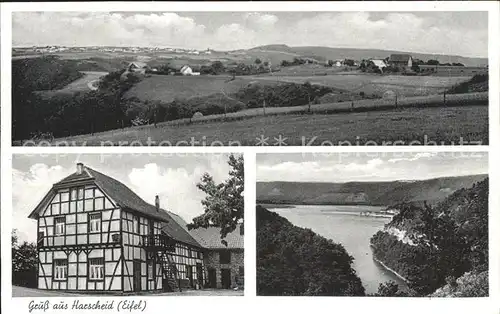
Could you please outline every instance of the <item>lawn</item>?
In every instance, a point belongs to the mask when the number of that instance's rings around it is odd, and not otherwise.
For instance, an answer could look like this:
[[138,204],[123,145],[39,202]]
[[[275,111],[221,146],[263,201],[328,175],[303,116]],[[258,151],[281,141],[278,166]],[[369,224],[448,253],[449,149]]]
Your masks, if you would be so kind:
[[435,142],[439,145],[459,145],[461,137],[464,145],[475,145],[474,141],[480,141],[484,145],[488,145],[488,106],[471,106],[469,107],[408,108],[396,110],[333,114],[297,114],[262,116],[226,122],[211,122],[186,125],[163,125],[156,128],[149,126],[112,131],[57,140],[52,144],[59,145],[85,145],[89,146],[112,145],[144,145],[183,146],[238,145],[253,146],[258,145],[260,137],[270,146],[279,144],[281,135],[281,144],[290,146],[297,145],[332,145],[347,144],[343,141],[348,141],[353,145],[377,144],[382,145],[423,145]]

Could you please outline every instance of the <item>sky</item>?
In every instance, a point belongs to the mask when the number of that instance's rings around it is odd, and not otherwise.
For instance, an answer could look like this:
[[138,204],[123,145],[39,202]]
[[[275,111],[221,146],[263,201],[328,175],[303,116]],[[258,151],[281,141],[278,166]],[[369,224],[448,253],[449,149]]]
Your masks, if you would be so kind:
[[13,47],[54,45],[75,46],[160,46],[181,48],[227,50],[245,49],[268,44],[286,44],[292,46],[326,46],[331,47],[383,49],[426,53],[449,54],[471,57],[487,57],[488,38],[487,34],[488,24],[487,12],[48,12],[13,12]]
[[75,154],[55,155],[14,155],[12,172],[13,210],[13,228],[17,229],[20,241],[36,239],[36,221],[27,217],[54,184],[70,174],[76,172],[76,163],[81,162],[93,169],[112,177],[125,184],[137,194],[150,204],[154,205],[155,195],[159,195],[161,207],[180,215],[188,222],[204,211],[200,201],[205,198],[204,192],[200,191],[196,186],[204,173],[208,173],[214,177],[215,182],[221,182],[227,179],[230,167],[227,163],[228,155],[222,154],[174,155],[128,154],[124,155],[112,154],[105,155],[97,154],[79,155]]
[[487,153],[468,152],[440,153],[423,152],[419,153],[400,153],[354,153],[320,154],[257,154],[257,181],[276,181],[317,182],[383,181],[406,180],[422,180],[440,177],[484,174],[488,174],[488,158]]

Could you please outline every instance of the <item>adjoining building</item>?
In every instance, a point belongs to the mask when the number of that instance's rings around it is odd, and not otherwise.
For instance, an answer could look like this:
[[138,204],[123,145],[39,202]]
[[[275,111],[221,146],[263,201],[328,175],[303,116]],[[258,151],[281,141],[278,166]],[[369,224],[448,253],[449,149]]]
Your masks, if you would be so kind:
[[194,229],[190,232],[204,248],[209,249],[205,252],[204,259],[208,277],[208,287],[213,288],[222,288],[227,289],[233,287],[240,287],[244,286],[244,247],[243,238],[244,228],[242,223],[235,230],[227,235],[223,240],[227,243],[222,244],[220,236],[220,229],[214,227]]
[[[38,288],[49,290],[66,290],[86,292],[115,292],[168,291],[179,290],[183,287],[198,289],[213,286],[212,256],[217,252],[224,249],[212,247],[213,241],[212,236],[217,228],[208,228],[205,236],[202,228],[190,233],[186,227],[186,223],[181,217],[161,208],[159,197],[155,198],[155,205],[149,204],[122,183],[97,171],[78,163],[76,172],[54,184],[50,190],[28,217],[37,220],[38,238],[37,242],[38,258]],[[243,251],[243,236],[234,232],[227,237],[229,243],[234,243],[226,250],[232,250],[239,245]],[[230,275],[234,278],[233,271],[244,264],[242,258],[233,258],[227,264],[231,270]],[[216,274],[216,281],[227,283],[227,270],[226,275]],[[235,279],[230,285],[222,284],[215,287],[232,288],[238,286]]]
[[391,54],[388,60],[388,64],[392,67],[398,68],[402,71],[410,71],[412,67],[413,63],[413,60],[411,55],[407,54]]

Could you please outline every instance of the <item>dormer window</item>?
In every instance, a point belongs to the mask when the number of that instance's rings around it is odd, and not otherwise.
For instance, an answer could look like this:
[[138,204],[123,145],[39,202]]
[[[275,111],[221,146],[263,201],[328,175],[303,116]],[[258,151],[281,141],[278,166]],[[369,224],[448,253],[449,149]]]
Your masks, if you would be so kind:
[[59,217],[55,217],[54,219],[55,231],[55,235],[64,235],[65,233],[65,220],[66,222],[65,216],[61,216]]

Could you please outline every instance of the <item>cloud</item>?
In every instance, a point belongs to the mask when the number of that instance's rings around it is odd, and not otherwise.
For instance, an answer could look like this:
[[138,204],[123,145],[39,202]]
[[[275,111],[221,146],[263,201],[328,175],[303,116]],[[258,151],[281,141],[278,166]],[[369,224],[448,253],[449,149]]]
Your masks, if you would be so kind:
[[435,153],[428,152],[424,152],[422,153],[418,153],[411,155],[408,157],[396,158],[392,158],[388,160],[388,162],[393,163],[404,161],[414,161],[418,160],[422,158],[431,158],[436,156],[439,154]]
[[128,175],[132,190],[150,204],[154,204],[155,196],[159,195],[161,207],[180,215],[188,222],[204,211],[202,206],[201,201],[206,195],[200,190],[196,186],[204,173],[208,173],[213,176],[216,182],[220,182],[227,179],[229,169],[225,160],[221,163],[218,159],[211,160],[208,166],[199,165],[192,169],[180,168],[165,168],[155,163],[147,164],[140,168],[133,168]]
[[356,178],[364,178],[370,176],[379,171],[379,169],[385,162],[379,158],[375,158],[362,162],[357,161],[348,163],[334,162],[336,161],[326,162],[309,161],[297,162],[286,161],[271,165],[258,165],[257,170],[258,180],[270,181],[274,180],[295,181],[345,181],[346,176],[351,179]]
[[278,18],[276,15],[270,14],[265,14],[256,12],[252,12],[250,13],[245,13],[244,15],[244,19],[247,24],[247,26],[255,28],[267,28],[272,27],[278,22]]
[[266,12],[214,13],[208,20],[187,12],[177,13],[126,13],[86,12],[81,13],[67,12],[14,12],[13,17],[13,43],[17,46],[28,45],[97,45],[166,46],[205,49],[209,47],[221,50],[233,50],[273,43],[282,43],[294,46],[318,46],[385,49],[430,53],[457,54],[465,56],[487,56],[488,39],[487,32],[487,15],[479,12],[394,12],[387,13],[373,12],[337,12],[310,14],[304,15],[300,12],[264,13]]
[[48,191],[50,184],[54,183],[73,172],[60,166],[50,166],[40,163],[31,165],[28,172],[23,172],[16,169],[12,169],[12,184],[13,220],[13,228],[18,230],[18,235],[21,242],[30,239],[35,239],[37,234],[36,225],[36,221],[27,218],[30,213],[42,199]]
[[98,12],[75,14],[64,12],[18,12],[13,15],[13,39],[16,46],[30,43],[34,45],[45,45],[49,44],[91,46],[96,45],[173,46],[182,46],[190,48],[195,42],[204,37],[205,26],[198,24],[191,17],[184,17],[174,13],[156,13],[146,14],[138,13],[128,16],[117,13],[102,13]]

